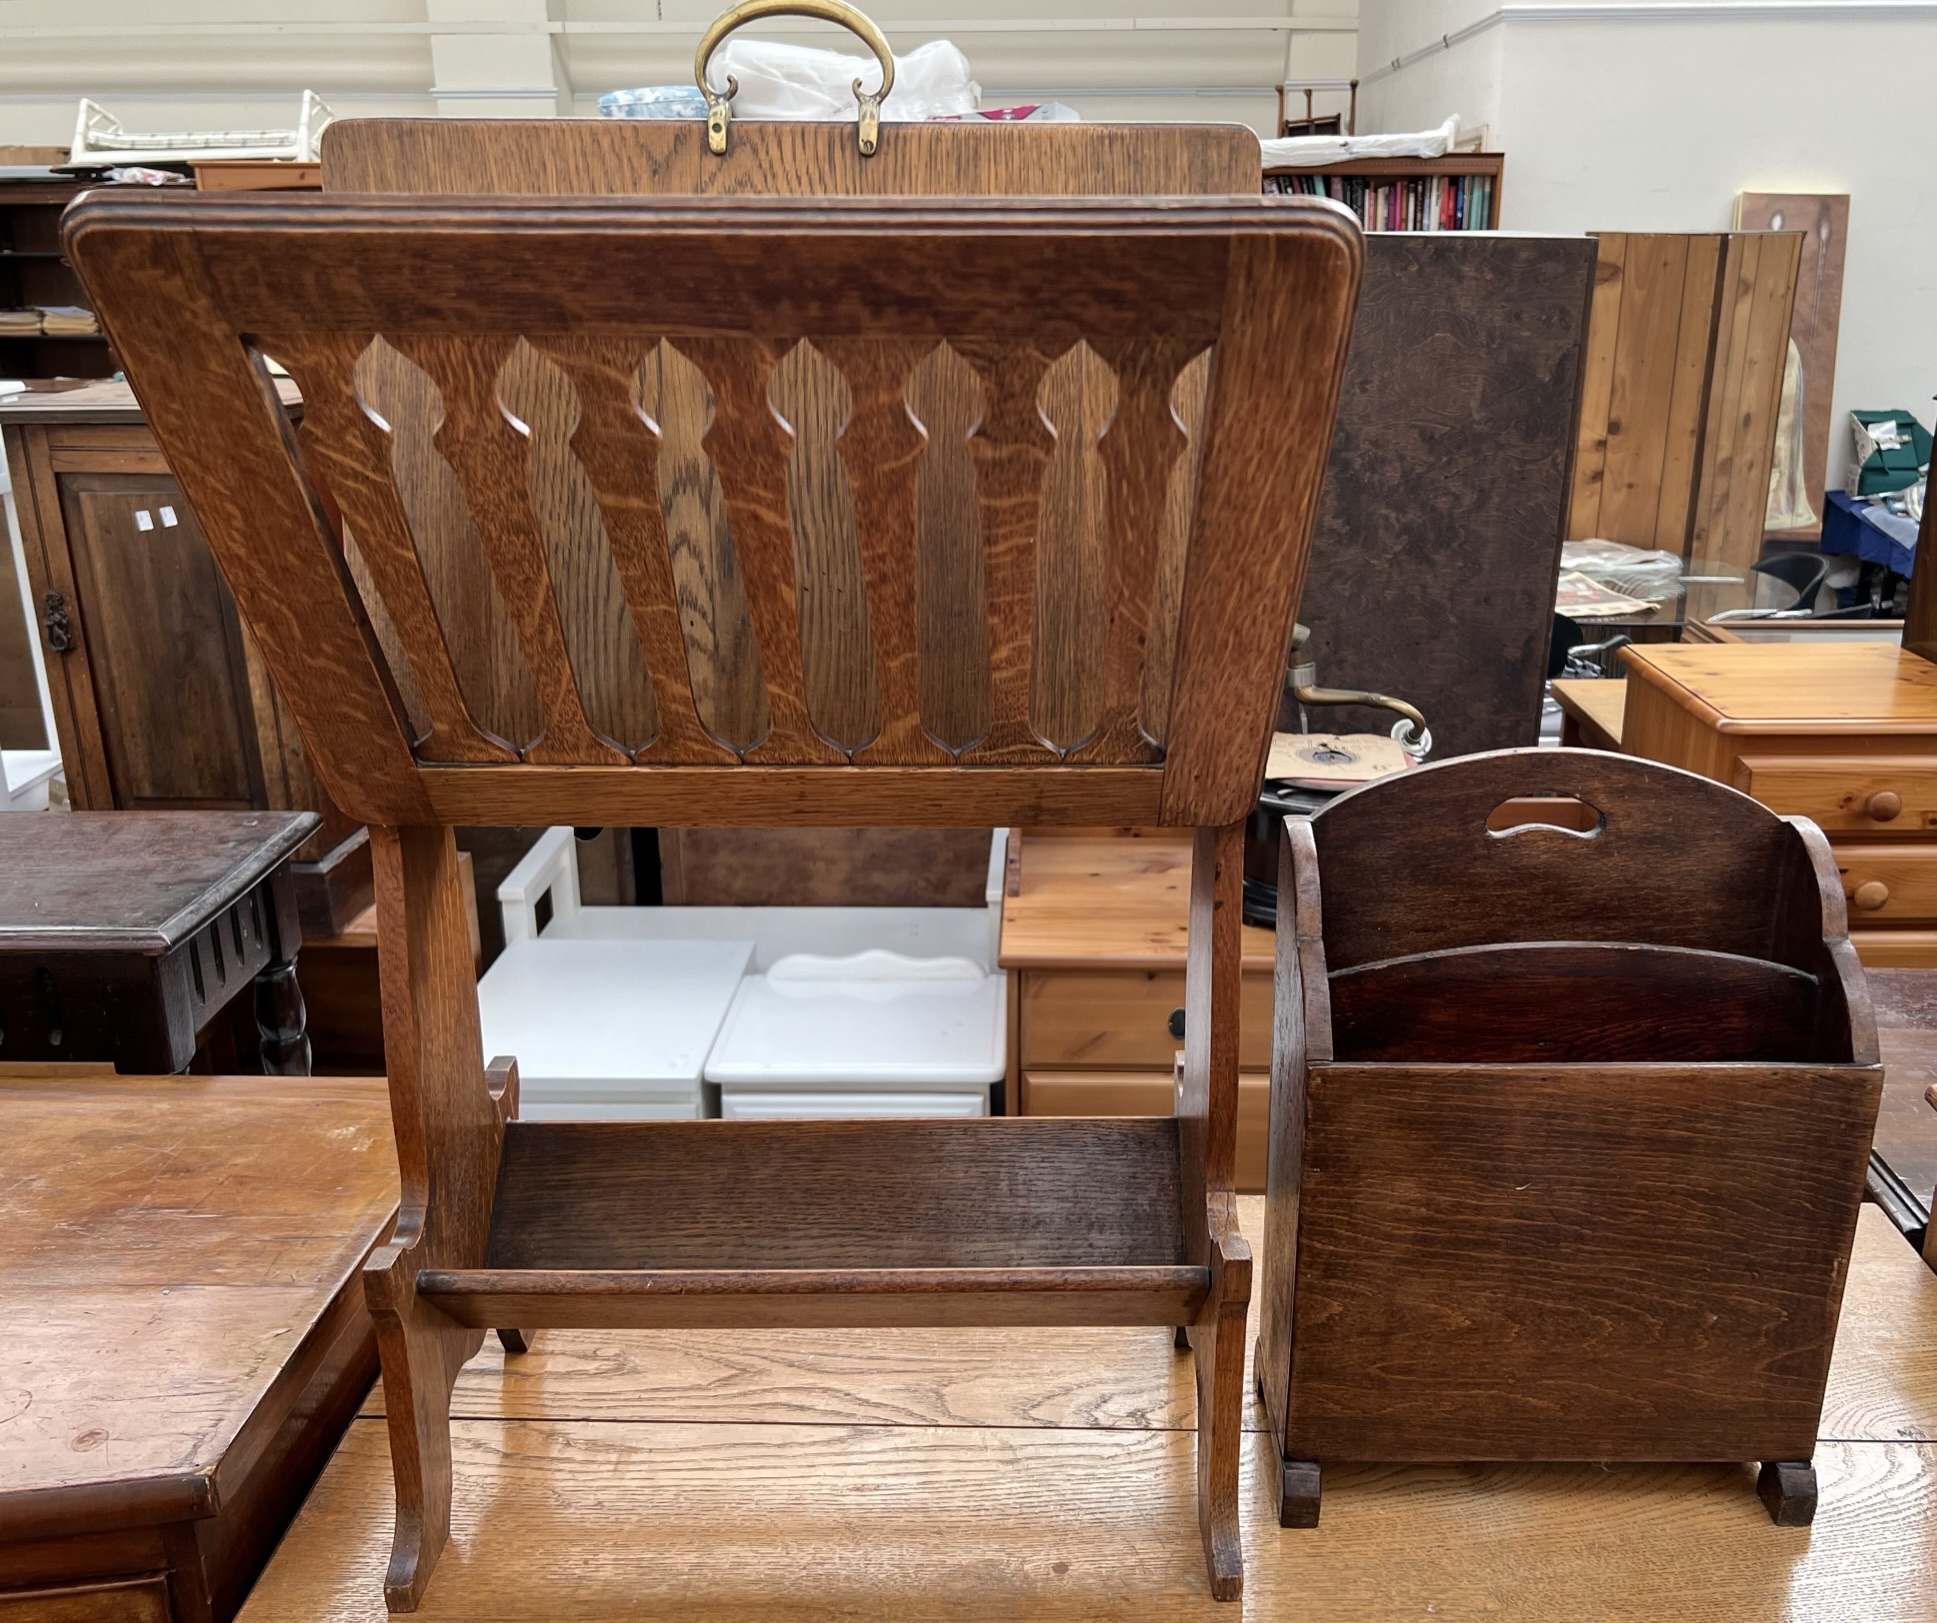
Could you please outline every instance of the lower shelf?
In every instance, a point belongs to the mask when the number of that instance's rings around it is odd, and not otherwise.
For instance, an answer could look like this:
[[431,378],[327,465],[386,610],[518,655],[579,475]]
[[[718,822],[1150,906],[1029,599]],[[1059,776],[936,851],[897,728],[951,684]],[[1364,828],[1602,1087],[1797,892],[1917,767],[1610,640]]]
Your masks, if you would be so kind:
[[479,1328],[669,1328],[1041,1326],[1181,1325],[1192,1322],[1209,1288],[1209,1269],[1184,1266],[1126,1267],[827,1270],[525,1271],[421,1272],[417,1291],[457,1322]]
[[484,1268],[420,1272],[417,1290],[456,1321],[483,1327],[622,1326],[1184,1324],[1209,1291],[1209,1269],[1188,1263],[1180,1213],[1177,1122],[1168,1118],[1115,1120],[986,1118],[852,1121],[514,1122],[508,1125]]

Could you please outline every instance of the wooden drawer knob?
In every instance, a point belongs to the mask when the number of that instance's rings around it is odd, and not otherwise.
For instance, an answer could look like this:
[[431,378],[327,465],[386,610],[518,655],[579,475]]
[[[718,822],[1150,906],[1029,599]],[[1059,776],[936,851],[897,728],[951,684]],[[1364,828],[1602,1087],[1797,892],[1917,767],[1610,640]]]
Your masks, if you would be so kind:
[[1870,795],[1865,803],[1864,809],[1867,816],[1879,822],[1891,821],[1901,814],[1902,808],[1901,796],[1894,791],[1880,790]]
[[1852,898],[1856,906],[1867,911],[1874,911],[1880,909],[1888,902],[1890,894],[1889,887],[1881,881],[1871,880],[1860,885],[1855,891]]

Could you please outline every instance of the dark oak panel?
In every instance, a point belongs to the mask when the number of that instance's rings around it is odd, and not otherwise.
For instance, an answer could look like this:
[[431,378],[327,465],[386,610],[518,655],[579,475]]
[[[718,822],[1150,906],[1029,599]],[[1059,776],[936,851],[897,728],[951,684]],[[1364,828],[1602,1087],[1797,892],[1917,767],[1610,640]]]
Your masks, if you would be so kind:
[[[1438,757],[1533,743],[1550,632],[1595,248],[1590,239],[1371,234],[1366,269],[1326,472],[1300,620],[1309,625],[1323,683],[1395,694],[1417,705],[1429,720]],[[1327,708],[1313,724],[1336,730],[1389,731],[1390,712]]]
[[996,1256],[1020,1268],[1183,1263],[1178,1217],[1177,1126],[1167,1119],[999,1118],[985,1121],[819,1122],[512,1123],[506,1133],[487,1262],[492,1269],[954,1269]]

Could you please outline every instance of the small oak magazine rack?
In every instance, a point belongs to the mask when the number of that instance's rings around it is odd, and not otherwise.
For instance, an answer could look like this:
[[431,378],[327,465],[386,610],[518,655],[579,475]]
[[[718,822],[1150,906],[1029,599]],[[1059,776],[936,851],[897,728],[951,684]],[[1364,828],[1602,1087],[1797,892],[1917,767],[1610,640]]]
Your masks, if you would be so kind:
[[1280,1522],[1316,1526],[1323,1466],[1333,1462],[1538,1461],[1760,1462],[1759,1491],[1777,1523],[1807,1524],[1816,1508],[1812,1457],[1882,1085],[1874,1023],[1834,858],[1820,829],[1700,776],[1629,756],[1531,748],[1458,758],[1379,781],[1285,826],[1279,894],[1274,1065],[1258,1383],[1279,1457]]

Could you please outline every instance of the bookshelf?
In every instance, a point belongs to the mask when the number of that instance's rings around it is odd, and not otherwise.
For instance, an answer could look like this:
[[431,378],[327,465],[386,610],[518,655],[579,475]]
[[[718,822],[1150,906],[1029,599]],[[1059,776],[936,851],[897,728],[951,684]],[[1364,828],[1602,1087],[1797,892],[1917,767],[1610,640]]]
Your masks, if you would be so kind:
[[[1293,167],[1268,168],[1263,172],[1266,192],[1331,196],[1351,207],[1367,230],[1499,230],[1505,157],[1504,153],[1453,153],[1439,158],[1369,158],[1345,160],[1315,168]],[[1421,220],[1420,210],[1451,196],[1457,225],[1450,227],[1442,223],[1404,223]]]
[[[85,187],[81,181],[63,180],[0,180],[0,310],[39,306],[88,306],[78,278],[61,253],[59,222],[65,205]],[[116,368],[106,340],[99,335],[17,334],[0,331],[0,378],[110,377]]]

